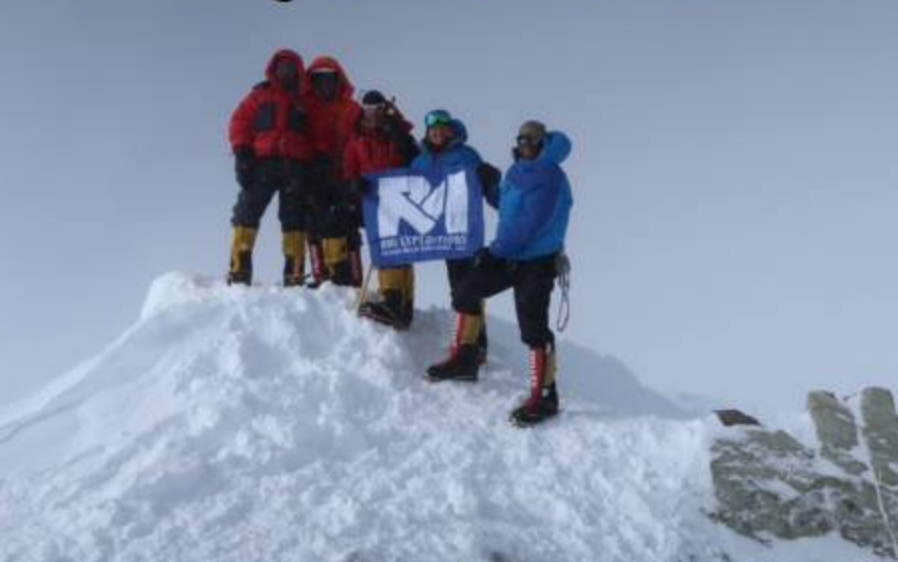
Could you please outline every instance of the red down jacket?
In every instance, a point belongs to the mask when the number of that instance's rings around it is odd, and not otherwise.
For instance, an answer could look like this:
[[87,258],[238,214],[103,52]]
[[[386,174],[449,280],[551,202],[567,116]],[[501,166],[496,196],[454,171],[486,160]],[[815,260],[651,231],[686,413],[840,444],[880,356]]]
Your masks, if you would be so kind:
[[[315,153],[312,124],[307,104],[308,82],[301,57],[292,50],[280,50],[273,55],[266,68],[266,80],[255,87],[243,100],[233,114],[230,125],[230,142],[235,152],[242,147],[251,147],[259,158],[284,157],[301,161],[310,161]],[[280,85],[274,75],[276,64],[282,58],[291,58],[299,69],[300,91],[291,91]]]
[[343,175],[342,159],[345,148],[354,130],[357,121],[361,113],[361,106],[353,99],[354,87],[339,62],[331,57],[323,56],[315,59],[308,69],[309,76],[319,69],[327,69],[336,72],[339,77],[339,90],[335,100],[329,102],[319,99],[313,92],[309,96],[309,105],[315,138],[316,148],[318,152],[328,156],[333,165],[332,169],[334,177],[338,178]]
[[344,178],[350,180],[357,179],[364,175],[376,173],[395,168],[407,167],[415,154],[413,152],[415,144],[414,139],[411,135],[412,125],[399,116],[395,118],[395,126],[400,129],[396,134],[389,134],[383,130],[366,130],[359,125],[346,147],[344,154]]

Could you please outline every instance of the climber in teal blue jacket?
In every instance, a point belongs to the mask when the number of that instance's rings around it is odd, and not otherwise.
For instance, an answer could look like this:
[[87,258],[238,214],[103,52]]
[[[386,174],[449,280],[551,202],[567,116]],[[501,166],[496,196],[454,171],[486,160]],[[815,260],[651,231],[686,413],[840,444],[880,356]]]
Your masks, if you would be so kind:
[[[464,168],[475,170],[480,180],[484,197],[488,204],[495,208],[498,201],[498,187],[502,172],[483,160],[479,153],[467,143],[467,129],[462,121],[454,117],[447,110],[437,109],[428,113],[425,117],[426,134],[421,143],[421,152],[410,165],[411,171],[424,175],[433,184],[440,183],[448,173]],[[473,268],[474,258],[446,260],[448,280],[453,298],[458,287]],[[481,362],[486,359],[488,341],[485,325],[481,325],[477,338],[478,355]]]
[[499,198],[499,223],[494,241],[475,256],[473,269],[462,281],[453,294],[453,307],[458,315],[458,326],[449,358],[428,368],[427,375],[430,380],[477,381],[480,363],[475,340],[483,324],[482,300],[513,287],[521,339],[530,349],[531,393],[527,400],[511,412],[511,419],[516,425],[529,426],[554,416],[560,411],[556,382],[554,335],[549,327],[549,305],[557,271],[556,262],[563,250],[572,204],[571,187],[560,165],[571,152],[571,143],[565,134],[557,131],[548,132],[542,123],[528,120],[520,128],[514,151],[515,160],[501,184]]

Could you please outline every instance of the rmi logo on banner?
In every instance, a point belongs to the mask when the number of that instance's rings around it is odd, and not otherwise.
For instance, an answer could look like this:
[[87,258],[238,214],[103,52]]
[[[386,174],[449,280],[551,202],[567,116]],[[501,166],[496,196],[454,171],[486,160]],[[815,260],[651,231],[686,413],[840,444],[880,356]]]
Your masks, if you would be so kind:
[[375,186],[364,200],[363,207],[368,241],[373,264],[379,268],[401,265],[420,261],[454,259],[469,257],[482,246],[484,236],[482,190],[477,174],[471,169],[463,168],[446,174],[434,184],[427,177],[400,170],[384,175],[372,177]]

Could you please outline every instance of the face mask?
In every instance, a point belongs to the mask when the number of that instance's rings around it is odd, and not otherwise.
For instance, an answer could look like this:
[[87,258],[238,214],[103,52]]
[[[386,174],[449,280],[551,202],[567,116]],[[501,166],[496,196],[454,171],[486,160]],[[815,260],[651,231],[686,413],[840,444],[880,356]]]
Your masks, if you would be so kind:
[[326,101],[331,101],[335,99],[338,92],[339,78],[336,72],[317,72],[312,75],[312,84],[316,94],[322,99]]
[[280,83],[287,85],[293,85],[297,83],[298,79],[298,70],[295,64],[289,60],[281,59],[277,64],[275,68],[275,76]]

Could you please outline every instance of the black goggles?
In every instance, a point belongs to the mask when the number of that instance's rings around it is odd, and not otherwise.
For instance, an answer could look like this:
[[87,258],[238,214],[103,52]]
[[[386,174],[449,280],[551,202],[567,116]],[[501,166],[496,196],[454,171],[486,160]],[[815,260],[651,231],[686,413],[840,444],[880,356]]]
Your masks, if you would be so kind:
[[318,71],[311,74],[312,82],[318,84],[336,84],[339,79],[338,73],[331,71]]

